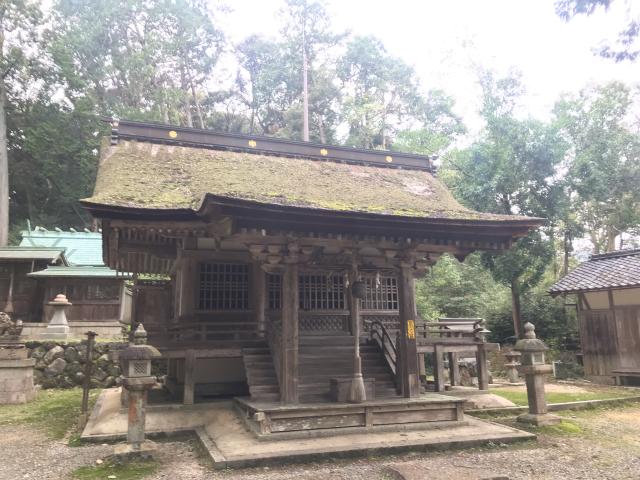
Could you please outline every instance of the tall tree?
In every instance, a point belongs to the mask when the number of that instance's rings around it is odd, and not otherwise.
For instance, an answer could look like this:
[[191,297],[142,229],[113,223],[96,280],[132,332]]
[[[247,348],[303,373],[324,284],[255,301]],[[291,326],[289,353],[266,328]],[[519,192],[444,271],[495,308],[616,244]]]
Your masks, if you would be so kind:
[[553,256],[552,227],[557,216],[556,208],[563,193],[562,183],[555,179],[558,167],[564,156],[565,146],[552,127],[532,119],[520,120],[515,117],[514,113],[521,87],[517,78],[511,77],[497,79],[490,73],[485,72],[480,79],[483,90],[483,106],[481,112],[486,123],[480,139],[468,149],[450,154],[445,158],[441,176],[450,184],[458,198],[468,205],[482,211],[504,214],[520,214],[548,218],[546,236],[537,231],[517,241],[512,249],[500,255],[483,254],[483,262],[491,271],[496,280],[510,287],[512,295],[512,316],[516,335],[522,334],[520,295],[537,284]]
[[349,127],[349,134],[346,144],[367,148],[388,148],[392,139],[399,130],[407,129],[419,114],[421,101],[416,77],[412,68],[401,60],[388,54],[380,40],[370,37],[355,37],[347,44],[345,53],[338,62],[337,71],[344,91],[343,114]]
[[630,88],[619,82],[614,82],[606,85],[585,89],[576,96],[566,96],[557,103],[555,108],[556,122],[561,134],[570,142],[571,148],[567,157],[567,184],[571,193],[572,210],[576,213],[577,219],[584,227],[592,242],[596,253],[614,250],[616,237],[640,227],[640,162],[640,136],[632,130],[629,123],[633,110],[633,96]]
[[7,112],[10,96],[23,94],[30,86],[30,67],[34,58],[34,48],[30,52],[27,46],[34,43],[37,37],[37,26],[41,17],[39,3],[26,0],[5,0],[0,3],[0,173],[0,247],[8,244],[9,230],[9,155],[7,132]]
[[[607,44],[596,49],[596,53],[603,57],[612,59],[617,62],[622,61],[633,61],[637,59],[640,54],[640,46],[637,40],[640,33],[640,17],[636,15],[631,14],[631,0],[628,0],[628,4],[626,24],[619,32],[615,45]],[[556,12],[563,20],[568,21],[578,15],[591,15],[601,7],[605,10],[609,9],[614,0],[556,0]]]

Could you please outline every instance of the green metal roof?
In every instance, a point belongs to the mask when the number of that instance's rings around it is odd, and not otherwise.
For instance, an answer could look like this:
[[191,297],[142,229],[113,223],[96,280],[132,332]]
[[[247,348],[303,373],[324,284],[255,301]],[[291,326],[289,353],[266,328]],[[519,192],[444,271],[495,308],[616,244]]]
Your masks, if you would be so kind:
[[22,231],[22,240],[20,244],[20,248],[44,247],[55,248],[64,252],[66,258],[71,265],[88,265],[99,266],[104,265],[102,257],[102,236],[100,232],[76,231],[47,230],[41,227],[37,227],[33,230]]
[[65,264],[67,263],[63,248],[41,247],[31,247],[10,246],[6,247],[0,247],[0,260],[46,260],[50,262],[54,262],[60,260]]
[[104,266],[48,266],[45,270],[29,273],[28,276],[37,278],[54,277],[79,277],[102,278],[119,278],[123,279],[130,278],[130,275],[122,273],[118,275],[116,271]]

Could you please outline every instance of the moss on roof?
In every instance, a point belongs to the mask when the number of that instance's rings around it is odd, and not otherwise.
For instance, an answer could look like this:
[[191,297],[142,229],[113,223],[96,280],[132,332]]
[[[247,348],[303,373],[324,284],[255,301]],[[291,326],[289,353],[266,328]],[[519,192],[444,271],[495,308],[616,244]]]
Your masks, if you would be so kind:
[[113,147],[106,140],[102,145],[100,165],[94,195],[85,201],[103,205],[153,209],[199,209],[206,193],[218,196],[284,206],[303,207],[346,212],[360,212],[422,218],[444,218],[464,220],[515,220],[524,218],[475,212],[460,205],[442,183],[427,171],[385,168],[236,152],[222,151],[121,140]]

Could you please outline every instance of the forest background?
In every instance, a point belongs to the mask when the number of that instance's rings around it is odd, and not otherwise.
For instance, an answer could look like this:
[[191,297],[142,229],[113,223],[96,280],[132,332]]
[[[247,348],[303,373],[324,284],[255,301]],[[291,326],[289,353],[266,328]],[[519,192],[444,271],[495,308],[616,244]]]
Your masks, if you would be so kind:
[[[254,35],[232,44],[225,31],[226,6],[203,0],[57,0],[44,3],[28,0],[1,0],[0,13],[0,224],[9,221],[10,228],[0,227],[0,244],[17,242],[26,224],[75,229],[95,227],[77,201],[90,195],[95,181],[99,138],[107,131],[102,116],[152,121],[227,132],[266,135],[298,140],[302,139],[302,52],[306,54],[308,69],[310,141],[359,147],[405,151],[438,157],[439,176],[463,204],[482,211],[543,217],[547,223],[503,255],[472,254],[463,263],[445,255],[418,286],[420,315],[431,319],[439,316],[487,318],[494,339],[501,340],[519,331],[526,320],[535,323],[539,334],[557,348],[576,347],[575,310],[562,299],[551,299],[545,290],[578,261],[572,251],[575,241],[587,242],[593,254],[637,246],[640,233],[640,118],[638,114],[638,86],[617,82],[586,86],[580,91],[560,96],[548,121],[516,114],[524,90],[518,72],[503,77],[478,65],[475,70],[482,94],[479,113],[484,126],[472,135],[454,109],[456,99],[441,90],[424,88],[411,65],[388,53],[380,39],[335,30],[323,0],[286,0],[279,16],[281,34],[276,38]],[[616,61],[635,61],[638,54],[633,48],[639,29],[637,19],[631,17],[617,42],[596,53]],[[559,0],[556,13],[566,20],[609,6],[611,0]],[[231,54],[234,60],[232,70],[220,60]]]

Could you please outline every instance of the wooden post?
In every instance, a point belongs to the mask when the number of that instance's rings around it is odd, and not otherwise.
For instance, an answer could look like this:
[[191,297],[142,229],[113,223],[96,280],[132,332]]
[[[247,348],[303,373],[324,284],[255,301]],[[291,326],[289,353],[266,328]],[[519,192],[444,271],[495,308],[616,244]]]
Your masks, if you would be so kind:
[[401,361],[402,365],[398,365],[401,375],[401,394],[407,398],[420,396],[419,372],[417,358],[417,352],[415,328],[416,307],[415,300],[415,285],[412,266],[406,263],[401,263],[400,276],[398,285],[400,304],[400,322],[401,330],[399,350],[401,353]]
[[442,352],[443,347],[440,345],[434,345],[434,372],[435,392],[441,392],[445,391],[444,373],[443,350]]
[[449,360],[450,380],[451,386],[455,386],[460,385],[460,377],[458,361],[458,353],[454,352],[451,352],[448,354]]
[[487,356],[486,351],[484,345],[478,345],[476,356],[476,365],[478,377],[478,386],[480,390],[489,390],[489,384],[488,373]]
[[347,298],[349,303],[351,322],[351,328],[354,339],[353,376],[348,399],[351,403],[363,403],[366,399],[366,393],[364,381],[362,373],[362,362],[361,362],[359,341],[360,333],[360,314],[361,300],[354,292],[354,284],[359,281],[359,274],[357,264],[354,257],[351,272],[351,284],[347,292]]
[[193,405],[194,403],[195,380],[194,375],[195,371],[196,357],[194,350],[188,349],[185,354],[184,383],[183,404],[188,405]]
[[15,279],[15,264],[10,264],[10,277],[7,296],[6,303],[4,307],[4,312],[10,314],[14,312],[13,303],[14,277]]
[[281,383],[280,387],[281,401],[286,404],[298,403],[298,308],[299,304],[298,291],[298,265],[291,263],[285,265],[282,287],[282,319],[281,340],[282,344],[281,353],[281,372],[280,379]]
[[255,261],[252,265],[252,288],[250,294],[254,318],[258,335],[263,336],[265,335],[266,327],[266,319],[265,315],[266,305],[266,275],[259,262]]

